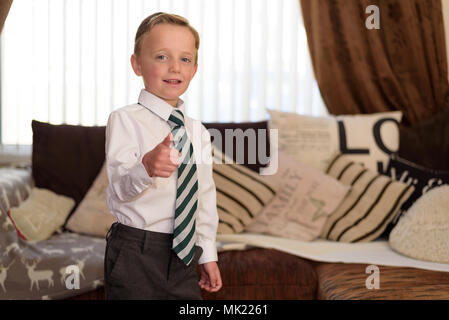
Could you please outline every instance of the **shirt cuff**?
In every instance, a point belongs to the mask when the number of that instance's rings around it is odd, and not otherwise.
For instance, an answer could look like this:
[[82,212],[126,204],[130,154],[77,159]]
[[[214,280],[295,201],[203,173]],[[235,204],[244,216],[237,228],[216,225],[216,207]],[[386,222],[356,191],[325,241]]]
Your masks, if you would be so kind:
[[136,166],[133,167],[130,172],[131,177],[133,177],[136,182],[135,186],[139,189],[139,193],[146,189],[147,188],[152,184],[152,179],[148,174],[145,168],[145,167],[141,161],[139,161]]
[[148,174],[143,164],[140,161],[131,168],[128,171],[121,179],[117,181],[112,183],[114,187],[115,192],[118,198],[122,201],[129,201],[136,197],[145,190],[152,184],[152,178]]
[[197,243],[197,245],[201,247],[203,250],[203,252],[198,262],[198,264],[203,264],[208,262],[217,261],[218,261],[218,259],[216,247],[215,242],[209,241],[202,241]]

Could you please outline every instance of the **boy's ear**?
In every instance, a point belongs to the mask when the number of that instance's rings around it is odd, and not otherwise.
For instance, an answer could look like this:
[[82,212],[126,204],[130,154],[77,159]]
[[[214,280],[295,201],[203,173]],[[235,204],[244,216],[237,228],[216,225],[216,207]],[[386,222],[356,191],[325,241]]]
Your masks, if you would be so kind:
[[137,54],[132,54],[131,59],[131,64],[134,71],[137,76],[141,76],[142,74],[140,64],[136,55]]

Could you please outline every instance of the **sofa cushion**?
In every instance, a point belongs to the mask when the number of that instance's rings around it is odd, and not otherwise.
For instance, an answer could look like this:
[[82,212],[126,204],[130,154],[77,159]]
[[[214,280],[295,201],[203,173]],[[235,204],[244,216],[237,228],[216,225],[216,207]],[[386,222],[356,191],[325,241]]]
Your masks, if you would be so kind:
[[399,253],[415,259],[443,263],[449,263],[449,184],[432,189],[419,198],[401,219],[390,233],[389,242],[392,248]]
[[270,129],[279,129],[279,149],[285,151],[298,161],[324,171],[332,158],[336,153],[341,153],[370,169],[382,173],[388,163],[388,155],[399,150],[399,123],[402,117],[402,112],[388,112],[369,114],[330,116],[322,117],[306,116],[291,112],[282,112],[268,109],[271,118],[269,124]]
[[274,198],[251,223],[246,227],[246,231],[254,233],[263,233],[293,239],[304,241],[311,241],[318,237],[328,217],[337,207],[342,202],[350,187],[341,183],[341,182],[317,169],[308,166],[298,162],[282,151],[278,151],[278,172],[273,176],[268,176],[270,180],[281,181],[281,185]]
[[400,143],[398,152],[400,157],[430,169],[449,171],[449,107],[433,116],[411,127],[400,126]]
[[[317,298],[324,300],[370,300],[374,299],[381,300],[449,300],[449,273],[411,268],[384,266],[378,266],[379,284],[378,290],[376,289],[374,280],[376,276],[374,269],[367,269],[369,265],[360,264],[327,263],[317,262],[312,262],[317,275],[318,281]],[[367,282],[369,287],[373,289],[367,289]]]
[[347,196],[336,210],[330,215],[323,228],[321,235],[324,239],[347,242],[365,242],[373,240],[379,237],[387,227],[402,205],[408,198],[413,193],[414,187],[387,177],[353,162],[344,155],[338,155],[331,163],[327,171],[329,175],[336,178],[343,183],[352,186]]
[[443,171],[430,169],[402,158],[395,154],[390,155],[390,161],[386,171],[386,174],[395,180],[414,186],[414,191],[408,199],[404,202],[399,211],[386,230],[386,234],[389,234],[394,226],[396,225],[399,220],[416,201],[427,192],[436,187],[449,184],[449,171]]
[[68,125],[54,125],[33,120],[32,125],[33,135],[32,168],[33,176],[36,187],[48,189],[58,194],[67,196],[75,200],[76,204],[72,212],[81,201],[87,192],[100,170],[105,158],[105,127],[92,127]]
[[238,300],[244,299],[248,300],[267,299],[291,300],[314,299],[317,286],[316,275],[311,265],[307,260],[285,253],[271,249],[252,248],[245,250],[235,250],[219,252],[218,257],[218,263],[223,283],[222,289],[215,293],[202,292],[203,299],[214,300],[223,300],[227,299]]
[[38,241],[49,239],[55,231],[59,229],[64,224],[65,220],[76,202],[72,199],[63,195],[59,195],[47,189],[33,188],[30,195],[19,207],[11,208],[8,214],[16,229],[19,236],[25,240]]

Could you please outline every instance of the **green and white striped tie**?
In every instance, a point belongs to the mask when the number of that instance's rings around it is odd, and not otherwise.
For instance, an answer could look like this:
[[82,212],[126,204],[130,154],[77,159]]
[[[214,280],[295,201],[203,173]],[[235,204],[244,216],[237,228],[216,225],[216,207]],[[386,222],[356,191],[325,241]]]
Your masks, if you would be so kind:
[[177,172],[178,176],[177,181],[177,188],[173,244],[172,248],[183,262],[188,266],[194,257],[196,240],[195,231],[195,221],[198,202],[198,191],[197,168],[193,154],[193,146],[187,135],[184,124],[184,114],[178,109],[174,109],[171,114],[168,121],[171,128],[175,148],[181,153],[179,166]]

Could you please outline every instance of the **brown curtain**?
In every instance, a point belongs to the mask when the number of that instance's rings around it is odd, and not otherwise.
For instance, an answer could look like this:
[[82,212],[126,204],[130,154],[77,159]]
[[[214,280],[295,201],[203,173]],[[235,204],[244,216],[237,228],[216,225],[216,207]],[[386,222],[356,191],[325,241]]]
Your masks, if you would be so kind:
[[[398,110],[404,111],[404,124],[414,124],[449,105],[449,86],[447,70],[446,50],[441,0],[300,0],[315,75],[325,103],[330,114],[344,114],[369,113]],[[380,29],[366,29],[365,20],[371,15],[364,12],[369,5],[376,5],[380,10]]]
[[8,14],[10,8],[13,0],[0,0],[0,35],[3,29],[4,23]]

